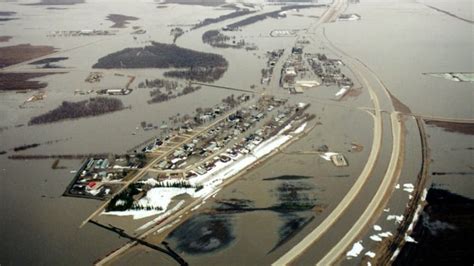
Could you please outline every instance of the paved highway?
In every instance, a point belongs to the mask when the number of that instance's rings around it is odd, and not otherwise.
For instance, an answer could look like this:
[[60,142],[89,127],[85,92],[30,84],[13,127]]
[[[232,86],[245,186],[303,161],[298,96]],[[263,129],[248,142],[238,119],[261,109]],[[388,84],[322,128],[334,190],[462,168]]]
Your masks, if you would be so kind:
[[333,225],[349,206],[358,194],[370,176],[377,160],[382,142],[382,118],[379,100],[376,94],[365,77],[361,76],[368,90],[376,111],[374,117],[374,130],[373,134],[374,138],[368,160],[364,168],[354,184],[349,191],[337,206],[325,220],[300,242],[291,249],[284,255],[272,264],[274,265],[288,265],[307,249],[325,233]]
[[[378,84],[383,90],[378,92],[385,96],[387,102],[391,103],[390,93],[374,72],[359,60],[352,58],[344,53],[352,62],[345,62],[363,82],[369,93],[373,104],[374,117],[374,138],[371,151],[367,162],[359,177],[349,191],[325,220],[301,241],[276,261],[272,265],[286,265],[292,263],[320,238],[324,234],[331,229],[331,226],[343,215],[345,211],[352,203],[370,176],[375,166],[380,151],[382,140],[382,118],[381,114],[382,110],[377,93],[374,90],[363,74],[357,69],[364,69],[364,74],[368,75],[372,74]],[[369,204],[361,215],[354,224],[345,234],[318,263],[318,265],[330,265],[336,262],[367,226],[370,221],[384,205],[388,199],[391,186],[399,176],[401,168],[404,145],[401,122],[399,113],[393,113],[393,104],[390,104],[391,121],[393,138],[391,159],[383,180]],[[325,21],[330,21],[327,14],[337,14],[337,8],[341,8],[345,5],[340,1],[334,3],[330,9],[321,18],[316,27]]]
[[379,187],[375,195],[363,213],[351,228],[344,236],[316,265],[333,265],[343,254],[347,250],[349,246],[353,244],[357,238],[369,224],[372,219],[377,213],[377,211],[382,209],[388,199],[386,196],[390,191],[390,189],[398,178],[400,174],[403,161],[403,154],[404,146],[403,135],[400,114],[395,112],[391,114],[391,118],[393,141],[392,153],[387,171],[380,186]]

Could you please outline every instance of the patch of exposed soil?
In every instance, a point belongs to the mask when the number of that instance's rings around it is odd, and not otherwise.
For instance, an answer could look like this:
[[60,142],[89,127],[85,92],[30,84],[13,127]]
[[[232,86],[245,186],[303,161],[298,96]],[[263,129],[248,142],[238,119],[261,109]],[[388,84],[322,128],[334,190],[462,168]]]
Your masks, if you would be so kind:
[[0,73],[0,91],[17,91],[36,90],[44,88],[47,86],[47,83],[36,81],[30,80],[32,79],[54,74],[61,74],[59,73]]
[[406,105],[404,104],[397,98],[392,94],[389,91],[390,98],[391,96],[392,103],[396,111],[406,114],[410,114],[411,113],[411,109]]
[[13,46],[0,47],[0,69],[8,66],[13,65],[26,61],[53,53],[57,51],[54,47],[50,46],[34,46],[30,44],[21,44]]
[[0,36],[0,42],[8,42],[12,37],[13,36]]
[[425,123],[428,125],[439,127],[448,132],[452,132],[459,133],[467,135],[474,135],[474,123],[467,123],[449,122],[443,121],[425,120]]

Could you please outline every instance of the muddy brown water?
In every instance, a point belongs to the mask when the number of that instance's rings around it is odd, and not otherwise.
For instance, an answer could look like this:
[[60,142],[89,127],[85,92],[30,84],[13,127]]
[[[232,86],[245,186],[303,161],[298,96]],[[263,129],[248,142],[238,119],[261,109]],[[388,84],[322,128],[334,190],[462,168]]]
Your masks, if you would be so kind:
[[[167,24],[191,24],[208,17],[217,17],[231,11],[199,6],[170,5],[165,9],[158,9],[152,1],[109,3],[94,0],[62,10],[47,9],[41,6],[21,6],[28,1],[3,1],[0,5],[4,10],[14,11],[19,19],[0,25],[3,35],[13,36],[4,46],[23,44],[48,45],[62,49],[62,53],[53,55],[69,57],[60,63],[69,69],[71,73],[41,77],[39,81],[48,82],[47,98],[22,110],[18,106],[33,94],[1,93],[0,98],[0,126],[9,128],[0,132],[0,151],[22,145],[69,138],[65,141],[22,152],[26,154],[58,154],[110,152],[119,153],[155,135],[158,131],[135,130],[143,120],[159,124],[177,112],[190,113],[197,108],[216,104],[232,92],[208,88],[166,103],[148,105],[149,91],[136,89],[131,95],[121,98],[125,105],[131,105],[132,109],[93,118],[32,127],[14,127],[28,122],[31,117],[55,108],[64,100],[79,101],[90,96],[74,96],[74,89],[86,90],[124,85],[128,80],[113,75],[117,72],[138,76],[135,84],[146,78],[155,78],[164,72],[156,69],[104,71],[107,75],[100,84],[91,84],[83,82],[98,58],[127,47],[139,47],[151,40],[168,43],[172,41]],[[433,78],[420,73],[473,70],[473,40],[469,37],[473,26],[410,1],[402,3],[364,2],[358,5],[351,5],[347,11],[362,15],[362,21],[332,23],[325,26],[327,36],[335,45],[369,65],[380,77],[394,95],[414,112],[449,117],[472,117],[472,85]],[[263,206],[273,205],[268,183],[262,179],[285,175],[313,176],[317,200],[328,207],[322,212],[305,216],[314,218],[291,240],[273,252],[268,253],[279,241],[278,229],[287,221],[275,212],[251,212],[234,215],[231,228],[235,239],[226,247],[209,253],[184,257],[192,264],[227,264],[230,257],[235,264],[270,264],[321,221],[349,189],[364,165],[371,145],[372,124],[370,115],[353,107],[372,106],[367,91],[339,105],[331,101],[338,88],[323,87],[293,97],[274,87],[267,87],[266,91],[290,97],[292,102],[312,102],[311,111],[321,118],[322,125],[316,127],[309,136],[288,147],[289,151],[309,150],[324,144],[336,151],[344,152],[351,166],[340,169],[317,156],[279,154],[217,194],[216,199],[230,198],[234,193],[242,197],[253,197]],[[0,230],[3,237],[0,264],[89,264],[123,244],[125,240],[90,225],[78,230],[79,223],[100,204],[96,201],[60,197],[73,175],[68,172],[80,166],[80,161],[60,161],[68,169],[51,171],[52,160],[38,161],[13,161],[0,154],[1,206]],[[202,43],[201,36],[204,31],[222,27],[241,18],[216,24],[187,33],[177,40],[178,45],[195,50],[222,54],[229,62],[229,68],[218,84],[248,89],[253,83],[259,87],[260,73],[266,62],[264,55],[267,50],[291,47],[296,38],[270,38],[269,33],[275,29],[294,28],[303,29],[315,21],[308,16],[321,15],[322,9],[310,9],[299,12],[305,16],[289,16],[284,19],[268,19],[234,33],[237,37],[256,43],[260,50],[216,49]],[[460,135],[434,127],[428,129],[433,156],[432,171],[468,171],[472,163],[472,150],[461,148],[472,147],[472,136]],[[53,30],[108,29],[113,23],[104,19],[112,13],[138,17],[139,21],[130,21],[128,29],[120,29],[115,37],[46,37]],[[466,197],[474,196],[471,176],[436,176],[432,181]],[[172,264],[168,259],[148,249],[131,249],[118,263],[146,265],[158,262]],[[142,26],[148,32],[135,38],[129,34],[132,26]],[[352,141],[364,145],[361,153],[347,153]],[[317,41],[308,49],[331,53]],[[361,204],[353,206],[356,215],[369,198],[362,198]],[[31,70],[32,66],[19,66],[16,70]],[[412,169],[420,164],[414,155]],[[341,221],[343,228],[347,228],[351,221]],[[212,200],[199,210],[210,209]],[[404,205],[402,198],[394,204]],[[409,135],[416,131],[411,125]],[[265,7],[266,12],[277,7]],[[388,162],[388,155],[384,155],[383,161]],[[51,25],[52,20],[62,22]],[[336,237],[342,232],[333,231]]]

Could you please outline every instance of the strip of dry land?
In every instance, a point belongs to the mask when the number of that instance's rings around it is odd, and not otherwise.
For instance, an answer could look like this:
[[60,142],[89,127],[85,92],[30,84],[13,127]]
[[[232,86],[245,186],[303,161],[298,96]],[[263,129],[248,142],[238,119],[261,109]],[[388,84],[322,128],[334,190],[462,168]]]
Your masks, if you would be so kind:
[[31,80],[53,74],[61,74],[61,72],[51,72],[49,73],[0,73],[0,92],[11,91],[20,91],[37,90],[42,89],[47,87],[47,83],[35,80]]
[[129,24],[129,21],[135,21],[139,19],[137,17],[129,16],[118,14],[109,14],[106,20],[108,20],[114,23],[111,27],[112,28],[126,28],[127,24]]
[[58,50],[51,46],[39,45],[39,46],[28,44],[19,44],[19,45],[0,47],[0,68],[2,68],[20,63],[26,61],[36,58],[51,54]]

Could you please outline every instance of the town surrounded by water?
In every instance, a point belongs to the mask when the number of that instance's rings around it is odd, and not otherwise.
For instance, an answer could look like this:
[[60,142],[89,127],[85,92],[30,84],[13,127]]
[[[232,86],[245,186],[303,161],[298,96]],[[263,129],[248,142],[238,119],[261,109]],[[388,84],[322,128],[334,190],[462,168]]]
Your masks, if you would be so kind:
[[0,0],[0,131],[1,229],[2,245],[0,264],[83,265],[357,265],[472,264],[472,248],[462,240],[472,236],[474,205],[473,158],[474,18],[472,1],[464,0],[315,0],[309,1],[231,0]]

